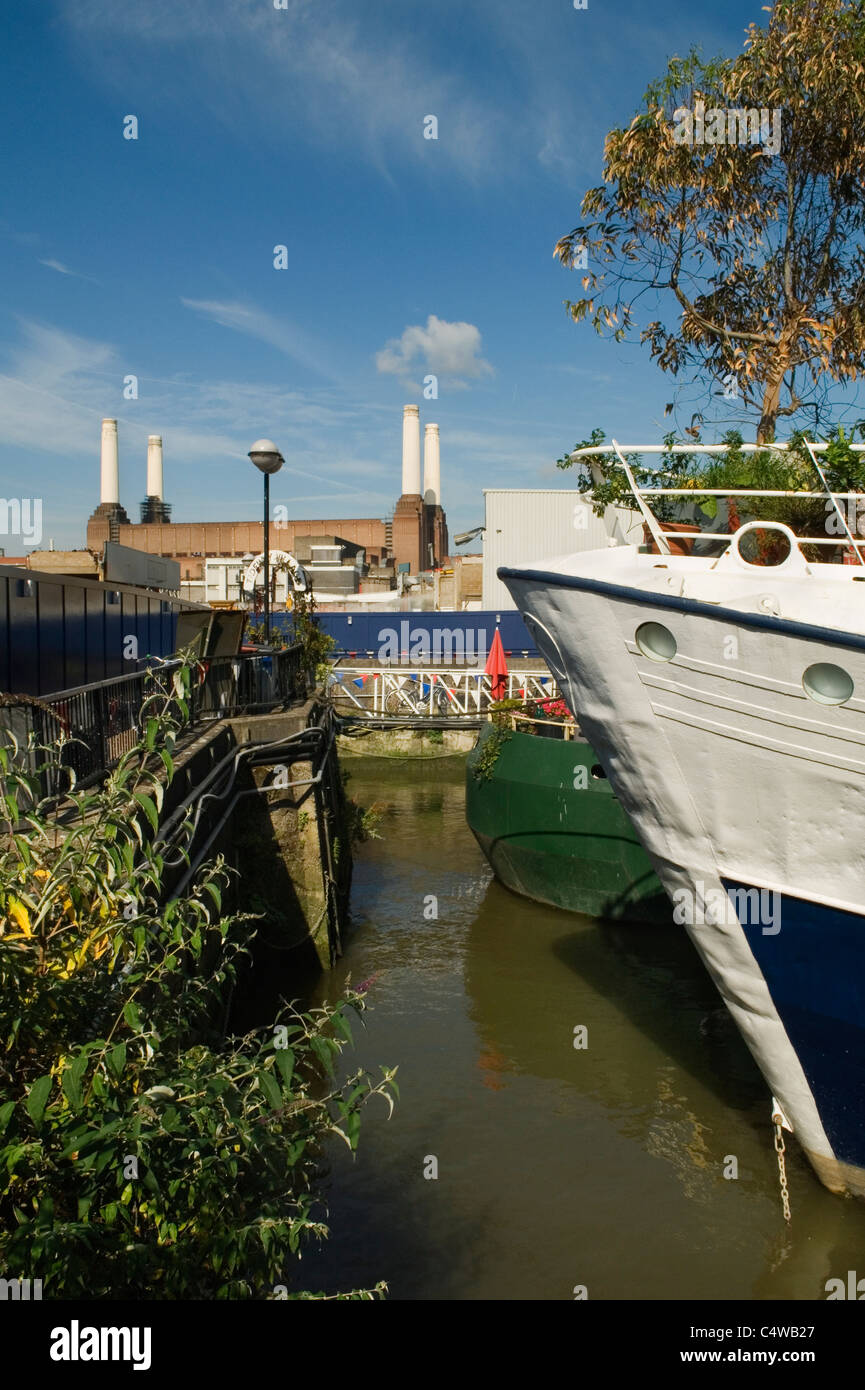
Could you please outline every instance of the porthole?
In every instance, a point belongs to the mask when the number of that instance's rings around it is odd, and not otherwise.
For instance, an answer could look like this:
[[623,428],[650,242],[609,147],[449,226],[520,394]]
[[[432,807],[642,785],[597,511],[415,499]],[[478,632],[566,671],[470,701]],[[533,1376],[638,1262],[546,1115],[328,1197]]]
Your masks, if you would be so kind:
[[829,663],[817,663],[808,667],[803,676],[803,687],[807,695],[816,702],[828,705],[840,705],[849,700],[853,693],[854,683],[849,673],[839,666]]
[[652,660],[659,662],[666,662],[672,660],[678,650],[675,638],[670,630],[661,624],[654,622],[648,622],[640,625],[637,629],[635,635],[635,641],[642,654]]
[[600,764],[594,764],[591,768],[591,774],[594,780],[606,780],[606,774],[603,768]]

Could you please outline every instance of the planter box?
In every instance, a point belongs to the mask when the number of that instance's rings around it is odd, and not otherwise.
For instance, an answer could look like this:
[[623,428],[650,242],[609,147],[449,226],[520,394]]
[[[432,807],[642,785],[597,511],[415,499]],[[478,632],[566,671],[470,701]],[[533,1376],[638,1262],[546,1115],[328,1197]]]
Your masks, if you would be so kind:
[[[667,533],[674,532],[698,535],[702,534],[702,528],[698,525],[690,523],[658,522],[661,529]],[[693,546],[688,542],[676,540],[674,535],[667,535],[671,553],[679,555],[689,555],[693,553]],[[657,554],[661,553],[647,524],[643,523],[644,544],[648,547],[648,553]]]

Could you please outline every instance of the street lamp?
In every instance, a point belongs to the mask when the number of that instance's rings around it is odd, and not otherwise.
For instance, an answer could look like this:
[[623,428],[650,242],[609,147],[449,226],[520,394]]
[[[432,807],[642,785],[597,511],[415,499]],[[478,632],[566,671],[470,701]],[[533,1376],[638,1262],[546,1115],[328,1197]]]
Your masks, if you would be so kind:
[[248,455],[254,464],[264,474],[264,544],[263,548],[264,562],[264,626],[265,644],[270,643],[269,536],[269,479],[271,474],[275,474],[282,467],[284,460],[276,445],[271,440],[261,439],[254,443]]

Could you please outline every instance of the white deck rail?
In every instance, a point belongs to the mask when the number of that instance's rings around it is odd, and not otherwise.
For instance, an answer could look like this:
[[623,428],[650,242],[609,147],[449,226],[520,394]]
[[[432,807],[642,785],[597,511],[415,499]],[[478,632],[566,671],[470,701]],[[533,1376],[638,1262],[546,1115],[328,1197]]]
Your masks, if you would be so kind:
[[[616,465],[624,470],[640,511],[661,553],[671,554],[666,536],[673,535],[679,540],[707,538],[732,541],[732,533],[710,531],[694,532],[665,532],[644,499],[656,496],[679,496],[691,499],[702,496],[731,497],[782,497],[818,499],[822,496],[833,505],[858,563],[865,566],[862,550],[865,545],[865,537],[854,537],[839,502],[855,498],[865,500],[865,492],[834,493],[831,489],[816,455],[826,452],[827,444],[803,439],[821,483],[820,491],[763,490],[750,488],[690,488],[640,487],[625,454],[637,453],[670,457],[676,454],[696,454],[724,455],[730,447],[726,444],[624,445],[613,439],[609,444],[587,447],[570,453],[570,460],[590,459],[600,456],[614,456]],[[736,446],[739,452],[749,454],[770,450],[786,451],[790,446],[789,442],[778,441],[764,444],[746,443]],[[797,537],[798,544],[839,545],[838,535],[831,537]],[[594,482],[602,481],[603,470],[590,464]],[[865,444],[849,444],[854,452],[865,453]]]

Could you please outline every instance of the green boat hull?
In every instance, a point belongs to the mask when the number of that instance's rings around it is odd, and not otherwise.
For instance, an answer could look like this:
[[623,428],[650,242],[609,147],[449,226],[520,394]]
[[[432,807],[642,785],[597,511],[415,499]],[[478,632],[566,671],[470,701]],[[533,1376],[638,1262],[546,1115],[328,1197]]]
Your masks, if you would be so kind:
[[568,740],[514,732],[503,745],[488,777],[474,775],[488,740],[494,736],[494,724],[483,726],[477,743],[467,758],[466,789],[466,819],[499,882],[527,898],[569,911],[616,920],[670,922],[671,906],[647,855],[614,794],[589,744],[583,739]]

